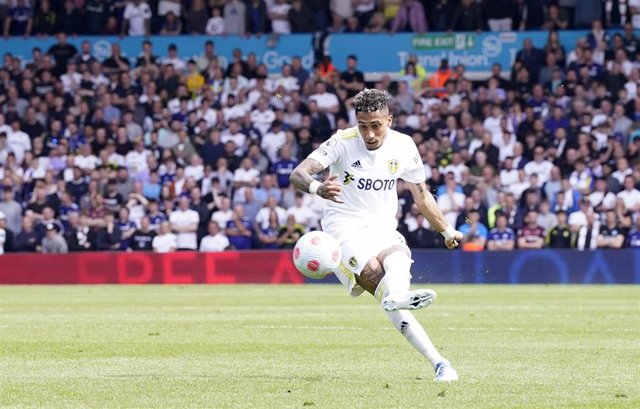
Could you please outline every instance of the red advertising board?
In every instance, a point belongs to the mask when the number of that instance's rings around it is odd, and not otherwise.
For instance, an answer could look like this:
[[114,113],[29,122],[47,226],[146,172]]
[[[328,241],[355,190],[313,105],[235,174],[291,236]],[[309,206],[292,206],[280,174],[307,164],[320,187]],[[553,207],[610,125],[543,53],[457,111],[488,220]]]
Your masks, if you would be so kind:
[[242,252],[235,251],[218,253],[179,252],[165,254],[143,253],[76,253],[64,255],[18,254],[7,254],[0,256],[0,284],[224,284],[247,283],[289,283],[296,284],[303,283],[303,277],[296,269],[291,260],[291,253],[287,251],[260,251]]

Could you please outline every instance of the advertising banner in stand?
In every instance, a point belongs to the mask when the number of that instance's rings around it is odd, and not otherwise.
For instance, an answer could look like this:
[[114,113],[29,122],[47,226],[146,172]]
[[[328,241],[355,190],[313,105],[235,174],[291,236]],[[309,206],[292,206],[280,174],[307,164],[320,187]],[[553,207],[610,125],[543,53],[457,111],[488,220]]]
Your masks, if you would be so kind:
[[[91,252],[62,255],[8,253],[0,257],[0,285],[15,284],[235,284],[247,283],[274,284],[339,283],[333,274],[322,280],[304,278],[294,266],[290,249],[269,251],[231,251],[215,253],[182,252],[163,254],[136,252]],[[640,284],[640,252],[634,249],[582,251],[570,250],[518,250],[502,252],[475,252],[440,250],[413,250],[412,283],[521,284],[545,283],[550,284]]]
[[290,251],[229,251],[213,253],[179,252],[162,254],[141,252],[83,252],[67,254],[45,254],[11,253],[2,255],[0,265],[0,285],[13,284],[235,284],[250,283],[273,284],[302,284],[304,278],[296,269],[293,263]]
[[[301,57],[304,67],[311,70],[313,63],[312,35],[294,34],[276,38],[264,35],[260,37],[215,36],[162,36],[140,37],[105,37],[101,36],[69,37],[68,42],[80,49],[81,42],[86,41],[90,43],[93,56],[101,62],[111,56],[111,43],[117,43],[121,46],[122,54],[129,59],[133,66],[142,49],[142,43],[146,40],[151,41],[154,54],[161,58],[166,57],[169,45],[174,44],[178,47],[178,55],[185,60],[203,55],[205,43],[210,40],[215,43],[215,50],[224,68],[231,59],[233,50],[237,48],[241,50],[244,56],[249,53],[255,53],[259,62],[264,63],[271,74],[280,73],[282,66],[290,62],[293,56],[297,55]],[[33,48],[38,47],[45,53],[56,41],[55,37],[39,38],[21,38],[0,39],[0,49],[3,53],[10,53],[21,58],[25,63],[31,61]]]
[[[329,37],[328,48],[333,61],[338,69],[344,69],[347,56],[352,54],[357,56],[359,69],[367,73],[398,73],[404,66],[411,54],[416,54],[420,64],[425,67],[428,73],[438,69],[441,59],[447,59],[450,66],[463,65],[468,73],[488,73],[495,62],[501,64],[504,70],[508,71],[525,39],[530,38],[535,47],[543,48],[547,41],[548,33],[541,31],[534,32],[504,32],[470,33],[434,33],[418,34],[404,33],[391,35],[387,34],[334,34]],[[567,53],[574,48],[577,40],[587,35],[586,31],[562,31],[559,38]]]
[[[410,54],[416,54],[421,64],[430,72],[437,69],[442,59],[448,59],[451,66],[463,64],[469,73],[488,73],[493,63],[500,63],[507,72],[526,38],[530,38],[536,47],[544,47],[549,34],[543,30],[534,32],[438,33],[414,34],[410,33],[386,34],[330,34],[325,45],[339,71],[345,68],[347,55],[355,54],[359,60],[359,69],[367,74],[394,73],[401,71]],[[202,55],[205,42],[212,39],[214,45],[224,67],[229,60],[235,47],[241,49],[244,55],[251,52],[255,53],[259,62],[265,63],[271,75],[279,73],[283,64],[290,62],[293,55],[300,55],[306,69],[311,69],[314,59],[311,34],[294,34],[290,35],[250,37],[226,36],[162,36],[140,37],[70,37],[69,42],[79,47],[82,41],[89,41],[94,55],[99,61],[110,57],[112,42],[120,43],[124,55],[133,62],[140,53],[143,40],[147,39],[152,42],[154,53],[161,58],[166,57],[168,45],[175,44],[178,48],[178,54],[186,60]],[[32,48],[38,47],[45,51],[56,41],[54,37],[41,38],[18,38],[0,39],[0,51],[18,56],[25,62],[30,61]],[[568,54],[579,38],[587,35],[587,31],[560,31],[560,40]]]

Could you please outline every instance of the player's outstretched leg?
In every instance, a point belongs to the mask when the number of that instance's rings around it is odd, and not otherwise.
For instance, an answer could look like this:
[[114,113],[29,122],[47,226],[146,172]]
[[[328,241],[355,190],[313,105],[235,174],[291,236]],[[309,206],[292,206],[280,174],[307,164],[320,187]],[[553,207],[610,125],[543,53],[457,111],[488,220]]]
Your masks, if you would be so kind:
[[437,351],[424,329],[411,312],[403,310],[423,308],[429,306],[437,297],[433,290],[426,289],[410,291],[410,269],[412,262],[409,249],[405,246],[398,245],[384,251],[366,268],[361,277],[371,277],[364,287],[370,292],[372,282],[378,282],[375,287],[374,295],[381,303],[391,321],[396,328],[431,364],[434,368],[436,373],[434,380],[448,382],[458,380],[458,374],[448,361]]

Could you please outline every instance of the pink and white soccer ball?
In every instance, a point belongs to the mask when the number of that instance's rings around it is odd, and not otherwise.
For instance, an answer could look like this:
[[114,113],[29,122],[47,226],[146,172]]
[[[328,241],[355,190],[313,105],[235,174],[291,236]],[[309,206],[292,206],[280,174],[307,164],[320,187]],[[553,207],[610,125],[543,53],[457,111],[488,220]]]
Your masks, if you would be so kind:
[[293,261],[296,267],[304,276],[314,279],[320,279],[332,273],[339,266],[341,259],[341,249],[338,241],[326,232],[318,231],[312,231],[302,236],[297,242],[293,250]]

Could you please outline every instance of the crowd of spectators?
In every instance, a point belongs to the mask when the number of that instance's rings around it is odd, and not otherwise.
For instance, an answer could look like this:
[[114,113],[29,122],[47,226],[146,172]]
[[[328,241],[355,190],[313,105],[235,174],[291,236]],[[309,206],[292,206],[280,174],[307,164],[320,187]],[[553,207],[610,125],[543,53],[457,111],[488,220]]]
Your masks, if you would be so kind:
[[71,34],[144,36],[150,35],[207,34],[211,35],[230,34],[250,35],[271,33],[280,34],[317,32],[379,32],[474,31],[489,30],[493,31],[588,28],[593,20],[601,20],[606,27],[620,27],[626,22],[631,22],[636,29],[640,28],[640,0],[351,0],[82,0],[0,0],[0,21],[4,22],[2,28],[4,36],[42,36],[61,31]]
[[[62,33],[50,50],[33,49],[32,60],[25,64],[11,54],[4,54],[0,74],[0,251],[53,252],[97,250],[152,251],[290,248],[304,232],[318,228],[323,202],[316,196],[297,193],[287,178],[295,166],[336,130],[356,125],[350,98],[366,86],[356,55],[348,57],[344,72],[322,62],[307,71],[298,56],[282,67],[281,75],[272,79],[254,54],[235,50],[227,66],[222,66],[213,41],[206,41],[201,55],[185,62],[175,44],[158,56],[151,41],[145,41],[135,63],[123,57],[117,42],[112,45],[112,56],[101,62],[95,59],[88,41],[77,50]],[[445,59],[437,71],[428,73],[414,54],[394,81],[387,75],[369,86],[392,91],[393,128],[412,136],[421,154],[429,185],[449,221],[465,234],[463,246],[466,250],[506,250],[514,248],[601,248],[640,247],[640,96],[640,43],[629,22],[620,33],[609,37],[599,20],[593,21],[588,35],[567,51],[560,45],[556,31],[550,31],[547,44],[539,49],[526,39],[509,73],[496,64],[487,81],[470,82],[463,66],[450,67]],[[399,227],[413,247],[439,247],[440,239],[413,205],[408,189],[399,182]]]

